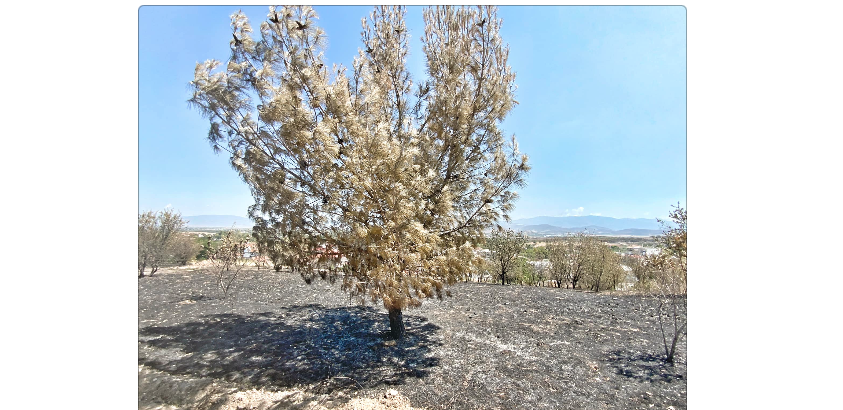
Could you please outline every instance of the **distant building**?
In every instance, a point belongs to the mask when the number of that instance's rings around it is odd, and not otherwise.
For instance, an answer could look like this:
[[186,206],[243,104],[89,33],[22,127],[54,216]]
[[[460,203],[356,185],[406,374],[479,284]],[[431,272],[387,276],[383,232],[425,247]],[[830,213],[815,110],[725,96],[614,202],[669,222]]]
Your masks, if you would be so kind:
[[645,256],[647,253],[645,248],[633,247],[629,247],[625,250],[627,255],[636,256]]
[[549,269],[551,266],[551,262],[547,259],[541,259],[543,260],[533,261],[527,261],[527,263],[531,264],[534,268],[541,269]]
[[257,256],[258,252],[257,244],[253,243],[250,242],[245,245],[243,255],[244,258],[252,258],[253,256]]

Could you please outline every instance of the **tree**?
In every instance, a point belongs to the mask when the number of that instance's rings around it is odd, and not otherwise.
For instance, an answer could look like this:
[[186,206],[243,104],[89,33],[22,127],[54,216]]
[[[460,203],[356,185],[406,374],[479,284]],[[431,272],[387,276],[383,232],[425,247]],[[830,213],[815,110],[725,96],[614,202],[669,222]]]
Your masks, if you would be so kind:
[[486,245],[491,253],[490,258],[492,262],[495,274],[501,281],[502,286],[511,281],[513,278],[507,278],[507,274],[515,271],[519,264],[519,257],[521,253],[526,247],[527,237],[521,232],[516,232],[511,229],[506,229],[492,233],[486,240]]
[[564,240],[552,243],[547,245],[548,253],[548,258],[550,262],[550,277],[559,289],[564,282],[567,289],[573,258],[571,246],[569,246],[569,241]]
[[389,312],[391,333],[400,338],[404,332],[402,309],[419,306],[424,298],[445,296],[444,287],[464,278],[477,260],[472,249],[498,218],[507,219],[517,195],[511,188],[523,186],[529,168],[526,155],[520,154],[514,136],[507,141],[499,125],[514,106],[514,74],[507,64],[508,52],[499,35],[501,24],[494,7],[469,8],[437,7],[424,10],[425,32],[421,35],[428,76],[415,85],[406,66],[409,34],[404,21],[404,7],[378,7],[362,22],[361,45],[349,74],[343,66],[324,65],[325,32],[315,24],[317,16],[312,7],[269,8],[268,20],[260,24],[257,38],[247,17],[239,11],[232,16],[231,58],[221,71],[219,61],[210,60],[196,66],[191,104],[210,120],[209,140],[214,150],[229,152],[231,164],[249,186],[256,202],[251,211],[283,225],[300,273],[306,281],[327,272],[312,261],[337,252],[349,260],[343,268],[327,274],[332,278],[342,273],[342,289],[360,300],[381,301]]
[[548,277],[548,267],[544,260],[539,259],[531,262],[529,266],[531,266],[530,275],[530,284],[537,286],[543,286]]
[[179,232],[172,237],[171,242],[168,246],[168,261],[180,266],[185,266],[190,261],[197,257],[200,250],[200,246],[193,237],[185,233]]
[[606,290],[614,290],[619,282],[621,282],[625,273],[620,263],[620,256],[613,251],[611,247],[594,239],[588,243],[586,248],[588,255],[586,259],[588,275],[585,278],[588,287],[598,293],[601,289]]
[[184,228],[186,221],[182,220],[180,213],[172,210],[165,210],[160,212],[148,211],[138,215],[138,278],[144,278],[146,266],[151,268],[150,276],[154,275],[162,264],[168,259],[172,239]]
[[280,272],[284,265],[285,261],[289,261],[289,257],[285,254],[283,246],[283,237],[276,227],[269,225],[267,221],[258,217],[255,225],[252,229],[252,235],[255,240],[258,247],[258,251],[261,257],[271,264],[276,272]]
[[649,294],[657,300],[659,325],[663,339],[663,343],[667,362],[673,363],[677,344],[687,331],[687,211],[678,205],[668,214],[674,225],[660,219],[663,229],[663,235],[656,237],[661,251],[655,255],[649,255],[644,262],[649,281],[647,288]]

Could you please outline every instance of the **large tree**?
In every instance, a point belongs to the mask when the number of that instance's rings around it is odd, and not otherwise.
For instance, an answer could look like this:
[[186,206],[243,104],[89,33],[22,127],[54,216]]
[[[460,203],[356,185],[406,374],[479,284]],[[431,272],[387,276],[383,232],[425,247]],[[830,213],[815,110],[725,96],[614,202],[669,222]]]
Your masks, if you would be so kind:
[[[389,313],[392,334],[400,338],[404,332],[402,309],[420,305],[422,299],[446,294],[443,286],[461,280],[477,261],[472,248],[482,239],[482,232],[500,218],[506,219],[529,168],[526,155],[520,154],[514,137],[506,139],[499,125],[514,105],[514,75],[507,63],[508,49],[498,34],[502,23],[493,7],[467,8],[437,7],[424,10],[425,31],[421,36],[428,77],[415,83],[406,67],[409,33],[405,24],[405,8],[379,6],[362,23],[361,44],[350,71],[339,65],[324,65],[325,32],[316,25],[317,15],[311,7],[271,7],[255,38],[247,16],[239,12],[232,15],[231,57],[226,65],[212,59],[196,66],[192,102],[210,121],[209,139],[215,151],[228,151],[231,163],[251,189],[256,202],[249,213],[283,224],[291,235],[291,247],[303,262],[322,252],[343,254],[348,260],[341,273],[343,289],[362,300],[381,301]],[[300,273],[307,280],[322,272],[313,264],[302,264]]]

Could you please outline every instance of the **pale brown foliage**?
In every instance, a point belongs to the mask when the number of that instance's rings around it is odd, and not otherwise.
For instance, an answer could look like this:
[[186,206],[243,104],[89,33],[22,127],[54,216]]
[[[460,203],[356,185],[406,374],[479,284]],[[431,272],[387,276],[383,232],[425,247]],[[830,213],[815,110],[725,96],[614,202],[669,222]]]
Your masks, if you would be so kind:
[[[507,64],[508,50],[499,37],[500,22],[493,7],[471,8],[437,7],[424,10],[425,29],[422,38],[428,77],[415,86],[406,67],[409,34],[404,21],[403,7],[378,7],[362,22],[361,45],[350,73],[343,66],[326,67],[323,58],[326,35],[316,24],[317,15],[311,7],[270,7],[268,18],[257,27],[261,36],[252,38],[253,29],[246,16],[238,12],[232,16],[232,56],[226,65],[211,60],[196,66],[191,103],[211,120],[209,139],[214,149],[228,151],[232,164],[252,190],[256,203],[249,211],[279,230],[291,255],[289,263],[308,280],[318,275],[341,276],[343,289],[362,299],[381,300],[388,309],[419,305],[424,298],[444,295],[443,287],[463,278],[478,261],[472,250],[483,231],[500,218],[507,218],[517,194],[511,188],[524,185],[528,157],[519,153],[514,137],[506,139],[498,126],[514,105],[514,74]],[[339,253],[349,260],[340,270],[322,267]]]

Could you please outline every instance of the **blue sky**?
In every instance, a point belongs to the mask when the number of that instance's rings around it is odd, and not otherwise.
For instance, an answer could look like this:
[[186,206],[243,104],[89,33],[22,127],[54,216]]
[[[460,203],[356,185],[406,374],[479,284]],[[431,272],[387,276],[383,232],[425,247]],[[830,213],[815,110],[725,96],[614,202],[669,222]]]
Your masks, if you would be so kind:
[[[528,7],[502,6],[498,15],[504,20],[501,36],[510,46],[510,64],[516,73],[518,104],[502,126],[508,134],[516,134],[521,150],[529,155],[532,169],[512,217],[517,218],[537,216],[590,215],[642,218],[666,217],[671,205],[686,202],[686,16],[685,7],[534,6]],[[225,61],[229,54],[229,16],[241,8],[255,25],[266,18],[267,8],[226,6],[202,7],[146,6],[139,8],[139,102],[138,178],[139,210],[158,210],[171,206],[186,215],[225,214],[245,216],[252,199],[246,186],[229,166],[227,155],[214,155],[206,140],[208,122],[186,104],[195,64],[210,58]],[[359,46],[360,19],[372,10],[367,6],[316,6],[320,24],[328,34],[327,61],[349,66]],[[412,39],[408,65],[415,79],[424,78],[424,63],[419,37],[423,30],[421,7],[408,7],[407,22]]]

